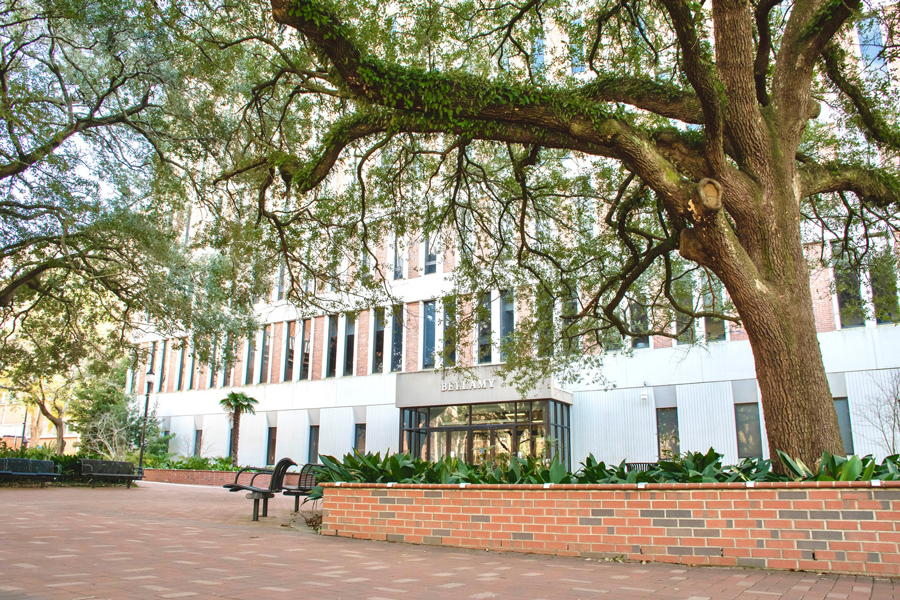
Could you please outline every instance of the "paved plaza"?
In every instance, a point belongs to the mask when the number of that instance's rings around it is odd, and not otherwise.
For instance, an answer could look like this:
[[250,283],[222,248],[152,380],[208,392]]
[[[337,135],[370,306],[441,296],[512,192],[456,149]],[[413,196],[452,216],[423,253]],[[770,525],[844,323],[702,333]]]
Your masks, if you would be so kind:
[[217,488],[141,482],[136,488],[0,487],[0,599],[86,600],[91,599],[266,598],[393,599],[548,599],[577,598],[685,600],[838,599],[900,599],[900,580],[726,568],[695,568],[662,564],[617,563],[575,558],[489,552],[354,540],[316,535],[291,513],[292,499],[279,496],[270,503],[269,518],[251,522],[251,502],[243,496]]

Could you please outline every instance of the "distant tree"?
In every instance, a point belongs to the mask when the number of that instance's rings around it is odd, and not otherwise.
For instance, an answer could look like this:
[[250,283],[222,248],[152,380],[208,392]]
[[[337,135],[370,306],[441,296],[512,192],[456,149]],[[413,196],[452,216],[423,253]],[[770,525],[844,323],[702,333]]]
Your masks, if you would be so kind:
[[224,399],[220,400],[220,404],[230,415],[232,424],[231,443],[230,452],[233,466],[238,466],[238,461],[239,436],[241,416],[244,413],[255,414],[255,407],[259,402],[255,399],[241,392],[230,392]]

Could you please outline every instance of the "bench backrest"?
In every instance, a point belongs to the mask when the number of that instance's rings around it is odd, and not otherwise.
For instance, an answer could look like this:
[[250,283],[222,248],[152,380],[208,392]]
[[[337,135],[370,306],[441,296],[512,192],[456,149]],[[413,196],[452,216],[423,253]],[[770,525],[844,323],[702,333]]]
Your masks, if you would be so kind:
[[89,474],[120,475],[134,475],[134,464],[126,461],[115,461],[87,459],[83,459],[79,461],[82,474]]
[[298,484],[298,488],[311,490],[316,487],[318,483],[315,470],[318,466],[317,464],[311,463],[303,466],[300,472]]
[[290,458],[284,458],[279,460],[274,469],[270,478],[269,489],[272,492],[281,492],[283,489],[283,481],[286,473],[289,468],[297,464]]
[[55,475],[57,474],[56,466],[54,462],[50,460],[45,460],[18,458],[4,458],[0,460],[0,472],[28,474]]

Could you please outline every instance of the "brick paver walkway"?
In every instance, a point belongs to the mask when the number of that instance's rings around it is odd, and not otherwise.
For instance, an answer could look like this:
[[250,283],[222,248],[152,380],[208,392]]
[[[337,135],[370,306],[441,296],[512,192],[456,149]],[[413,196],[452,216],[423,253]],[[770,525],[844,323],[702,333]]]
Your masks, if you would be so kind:
[[269,518],[256,523],[250,521],[251,501],[218,488],[142,483],[135,488],[0,488],[0,599],[46,599],[51,600],[197,598],[300,598],[381,599],[577,598],[686,600],[837,599],[900,599],[900,581],[862,577],[723,568],[694,568],[661,564],[628,564],[571,558],[476,551],[353,540],[315,535],[291,516],[292,498],[278,497],[270,504]]

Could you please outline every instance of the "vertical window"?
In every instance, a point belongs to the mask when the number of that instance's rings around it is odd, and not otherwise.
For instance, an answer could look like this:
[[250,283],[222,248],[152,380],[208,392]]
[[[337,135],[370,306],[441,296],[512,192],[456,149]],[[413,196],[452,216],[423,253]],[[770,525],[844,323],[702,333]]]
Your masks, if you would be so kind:
[[[721,284],[718,280],[714,280],[704,294],[704,310],[722,312],[723,304],[723,289]],[[722,319],[706,316],[704,320],[706,339],[707,343],[717,341],[722,341],[726,340],[725,324]]]
[[391,357],[391,372],[402,371],[403,343],[403,309],[402,305],[396,305],[393,307],[392,326]]
[[865,322],[865,312],[860,287],[860,280],[858,272],[851,264],[839,243],[833,243],[832,250],[834,262],[833,267],[835,285],[837,296],[842,329],[863,326]]
[[534,71],[543,71],[545,64],[545,45],[543,37],[539,37],[534,40],[532,48],[532,63]]
[[739,458],[762,458],[762,452],[761,429],[760,427],[759,405],[756,403],[749,403],[745,404],[735,404],[735,413],[738,448],[738,454]]
[[327,360],[325,378],[334,377],[336,373],[337,350],[338,336],[338,318],[336,314],[328,317],[328,345],[326,357]]
[[514,296],[512,290],[503,290],[500,294],[501,302],[500,335],[501,333],[500,358],[501,361],[506,361],[509,345],[511,344],[515,326],[514,309]]
[[190,356],[190,366],[187,383],[186,389],[191,390],[193,389],[196,364],[196,358],[193,352]]
[[285,324],[286,336],[284,358],[284,374],[283,381],[292,381],[293,377],[293,371],[295,344],[296,327],[297,323],[295,320]]
[[256,351],[256,342],[255,338],[248,340],[248,348],[246,360],[246,368],[244,384],[249,385],[255,383],[255,373]]
[[424,333],[423,340],[423,368],[433,368],[435,363],[436,328],[435,317],[435,306],[436,304],[434,300],[423,302]]
[[425,239],[425,267],[424,274],[431,274],[436,272],[437,257],[434,245],[434,240],[430,236]]
[[443,325],[443,366],[454,366],[456,362],[456,350],[458,337],[457,318],[457,307],[456,298],[448,296],[444,298],[443,303],[444,312]]
[[366,423],[358,424],[355,425],[354,440],[354,450],[361,454],[365,454],[366,450]]
[[272,325],[269,325],[264,328],[262,338],[260,379],[260,383],[269,383],[269,360],[270,344]]
[[277,427],[268,427],[267,454],[266,465],[275,465],[275,457],[277,433]]
[[362,284],[366,285],[370,283],[372,279],[369,261],[369,254],[367,249],[365,246],[361,249],[359,261],[359,278]]
[[478,321],[478,364],[490,363],[492,359],[492,352],[491,335],[492,331],[491,322],[491,296],[490,292],[486,292],[481,295],[478,308],[477,323]]
[[301,363],[300,380],[308,380],[310,376],[311,344],[311,319],[306,319],[302,321],[301,342]]
[[319,431],[319,425],[311,425],[309,429],[308,461],[308,463],[318,463]]
[[284,297],[285,285],[285,266],[283,263],[279,265],[278,283],[277,288],[277,294],[276,299],[281,301]]
[[[218,370],[216,362],[217,360],[217,342],[214,341],[209,363],[210,377],[210,383],[209,388],[214,388],[217,384],[217,380]],[[189,386],[193,386],[193,380],[195,364],[195,359],[192,355],[191,362],[191,370],[190,375],[191,381],[189,382]]]
[[834,404],[838,419],[839,426],[845,454],[849,456],[854,454],[854,448],[849,408],[848,398],[834,398]]
[[632,347],[636,349],[649,348],[649,337],[646,333],[649,327],[648,311],[646,305],[640,300],[629,300],[629,306],[630,326],[631,330],[638,334],[632,338]]
[[883,53],[884,47],[880,21],[876,18],[861,19],[857,24],[857,31],[859,40],[860,52],[866,71],[876,70],[880,70],[883,74],[887,74],[887,65]]
[[201,456],[202,446],[202,430],[195,430],[195,435],[193,452],[193,456],[197,457]]
[[659,458],[662,460],[669,460],[677,456],[680,452],[680,447],[677,408],[673,407],[670,408],[659,408],[656,410],[658,439],[658,446]]
[[403,269],[403,264],[400,246],[398,237],[395,234],[394,239],[394,261],[393,278],[396,280],[404,278]]
[[385,332],[385,308],[376,308],[374,313],[375,315],[374,332],[373,363],[373,373],[382,373],[384,369],[384,354]]
[[184,375],[186,356],[186,340],[183,340],[182,345],[180,351],[179,361],[178,374],[176,382],[176,390],[179,391],[183,390]]
[[350,314],[346,315],[345,328],[344,361],[342,376],[350,376],[354,374],[353,364],[354,366],[355,335],[355,318]]
[[894,323],[900,321],[900,306],[898,306],[898,299],[897,276],[895,264],[896,259],[889,247],[885,252],[881,253],[872,260],[869,269],[876,322],[880,324],[887,323]]

